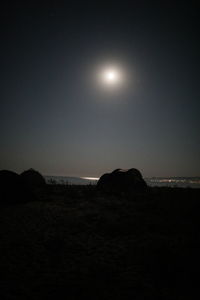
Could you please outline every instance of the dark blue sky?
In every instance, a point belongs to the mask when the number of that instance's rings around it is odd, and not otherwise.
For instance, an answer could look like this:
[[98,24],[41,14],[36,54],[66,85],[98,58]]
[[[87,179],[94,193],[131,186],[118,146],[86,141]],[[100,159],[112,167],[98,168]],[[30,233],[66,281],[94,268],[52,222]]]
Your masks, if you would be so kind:
[[[107,4],[81,1],[71,5],[51,4],[44,6],[29,2],[25,7],[16,2],[15,6],[4,4],[1,11],[1,83],[0,122],[0,169],[9,169],[19,172],[32,167],[45,174],[56,175],[90,176],[99,177],[102,173],[118,168],[128,168],[135,167],[141,170],[144,176],[200,176],[200,93],[199,84],[200,52],[199,11],[197,2],[188,1],[188,5],[177,1],[136,1],[112,3]],[[127,73],[129,78],[127,86],[114,92],[107,92],[96,87],[94,75],[97,67],[111,61],[120,64]]]

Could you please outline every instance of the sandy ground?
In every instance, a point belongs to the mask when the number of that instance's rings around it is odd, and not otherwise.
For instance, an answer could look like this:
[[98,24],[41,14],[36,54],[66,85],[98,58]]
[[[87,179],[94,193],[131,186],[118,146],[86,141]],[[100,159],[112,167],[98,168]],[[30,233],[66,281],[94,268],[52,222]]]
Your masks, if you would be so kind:
[[104,195],[95,190],[95,186],[51,186],[36,192],[39,201],[0,207],[0,299],[70,299],[177,299],[196,299],[200,296],[199,275],[200,265],[199,261],[200,189],[154,188],[147,192],[133,195]]

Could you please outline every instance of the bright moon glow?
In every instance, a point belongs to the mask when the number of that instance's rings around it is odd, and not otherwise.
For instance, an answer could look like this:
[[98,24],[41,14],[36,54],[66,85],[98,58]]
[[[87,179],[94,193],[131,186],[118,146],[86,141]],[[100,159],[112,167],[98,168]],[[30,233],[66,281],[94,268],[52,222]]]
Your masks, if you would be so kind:
[[104,82],[104,83],[109,84],[117,84],[119,82],[120,78],[120,76],[119,71],[112,69],[114,70],[110,69],[107,69],[109,70],[105,70],[102,74],[102,78]]
[[113,63],[115,64],[106,64],[98,67],[96,70],[93,74],[97,84],[96,86],[109,95],[114,95],[117,90],[117,92],[121,91],[119,90],[124,91],[124,89],[128,87],[129,78],[128,69],[126,69],[118,63]]
[[108,71],[107,73],[106,71],[105,78],[108,82],[112,82],[116,81],[117,77],[117,73],[114,71]]
[[118,66],[112,66],[106,65],[108,66],[101,67],[97,73],[98,79],[98,81],[101,87],[104,88],[111,90],[121,87],[122,83],[124,83],[124,79],[125,79],[124,73],[120,67]]

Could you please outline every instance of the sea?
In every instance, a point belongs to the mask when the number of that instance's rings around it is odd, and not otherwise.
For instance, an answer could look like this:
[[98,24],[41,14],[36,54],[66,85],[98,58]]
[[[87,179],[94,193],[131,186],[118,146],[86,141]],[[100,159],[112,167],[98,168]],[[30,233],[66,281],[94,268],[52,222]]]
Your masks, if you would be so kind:
[[[200,188],[200,177],[151,177],[149,178],[144,178],[144,179],[149,186],[167,187],[171,187],[192,188]],[[91,177],[80,177],[60,176],[51,176],[47,175],[49,176],[44,176],[47,183],[50,184],[59,184],[82,185],[86,185],[90,184],[95,185],[97,182],[99,178]]]

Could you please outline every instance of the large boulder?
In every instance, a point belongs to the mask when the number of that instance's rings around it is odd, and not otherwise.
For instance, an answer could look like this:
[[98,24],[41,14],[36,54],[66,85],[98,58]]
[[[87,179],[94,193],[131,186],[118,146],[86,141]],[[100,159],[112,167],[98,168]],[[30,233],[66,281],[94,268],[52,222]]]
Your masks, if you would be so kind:
[[1,204],[12,204],[23,203],[28,202],[34,200],[34,197],[31,191],[26,185],[21,177],[17,173],[7,170],[1,170],[0,173],[0,199]]
[[31,188],[40,188],[45,186],[46,184],[44,177],[37,171],[33,169],[29,169],[21,173],[21,177],[25,183],[25,184]]
[[144,180],[140,171],[134,168],[126,170],[122,169],[117,169],[110,173],[107,173],[101,176],[97,184],[98,189],[107,192],[127,192],[142,191],[146,190],[147,186],[146,182]]

